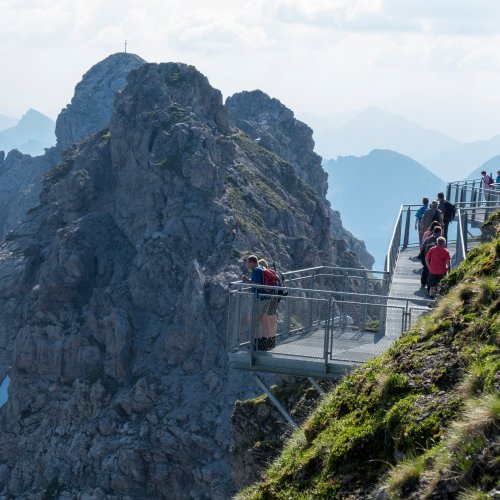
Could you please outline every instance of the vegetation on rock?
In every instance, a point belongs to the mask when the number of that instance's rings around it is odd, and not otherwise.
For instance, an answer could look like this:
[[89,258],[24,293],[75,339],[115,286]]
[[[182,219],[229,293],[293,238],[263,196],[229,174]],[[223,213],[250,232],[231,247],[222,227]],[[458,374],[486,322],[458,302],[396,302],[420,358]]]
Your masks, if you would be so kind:
[[263,480],[240,493],[240,498],[268,499],[282,498],[488,498],[498,493],[500,402],[500,285],[500,237],[470,251],[466,261],[446,279],[447,292],[434,310],[409,331],[389,350],[343,379],[327,396],[306,422],[289,440],[282,453],[266,471]]

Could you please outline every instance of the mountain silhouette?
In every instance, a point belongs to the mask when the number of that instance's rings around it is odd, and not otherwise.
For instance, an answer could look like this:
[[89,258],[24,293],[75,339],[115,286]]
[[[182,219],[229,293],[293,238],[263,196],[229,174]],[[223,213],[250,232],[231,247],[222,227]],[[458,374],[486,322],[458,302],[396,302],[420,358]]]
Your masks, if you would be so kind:
[[381,149],[392,150],[411,157],[422,163],[428,158],[441,152],[458,146],[458,142],[442,133],[427,129],[396,114],[390,113],[376,107],[369,107],[364,110],[348,121],[330,136],[330,141],[327,147],[323,134],[321,133],[322,147],[320,151],[324,157],[334,158],[338,156],[351,155],[360,156],[365,155],[375,149]]
[[415,160],[390,150],[374,150],[367,155],[360,157],[350,156],[340,157],[336,160],[327,160],[322,163],[329,175],[329,187],[327,197],[335,210],[339,210],[342,214],[343,222],[355,236],[364,240],[368,250],[375,258],[374,270],[382,268],[398,211],[402,202],[410,204],[419,204],[424,196],[435,198],[438,192],[445,189],[445,182]]
[[23,153],[35,156],[43,153],[44,149],[55,145],[55,122],[45,115],[33,109],[29,109],[22,117],[16,125],[0,132],[0,149],[3,150],[17,149]]
[[[475,165],[480,165],[497,155],[500,154],[500,134],[488,140],[483,140],[461,144],[449,150],[443,152],[430,159],[425,163],[429,169],[438,172],[447,181],[454,181],[462,179],[469,174]],[[500,165],[498,165],[492,168],[498,170]]]

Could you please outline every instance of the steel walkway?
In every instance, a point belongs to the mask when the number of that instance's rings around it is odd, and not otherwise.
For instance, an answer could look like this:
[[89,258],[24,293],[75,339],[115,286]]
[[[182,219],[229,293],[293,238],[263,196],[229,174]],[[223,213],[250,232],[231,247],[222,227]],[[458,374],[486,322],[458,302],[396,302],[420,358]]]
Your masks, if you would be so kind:
[[[245,283],[233,283],[230,298],[228,325],[228,345],[230,365],[234,368],[262,372],[271,372],[318,378],[337,378],[364,362],[382,353],[410,326],[423,314],[429,311],[430,302],[420,284],[421,264],[417,257],[419,252],[417,231],[413,229],[415,213],[419,205],[403,205],[400,210],[391,240],[383,272],[331,267],[321,267],[287,273],[287,296],[280,299],[276,312],[277,324],[276,345],[266,351],[254,350],[254,339],[263,335],[260,306],[250,288]],[[494,209],[500,207],[499,201],[490,201],[487,208],[479,206],[477,193],[466,199],[468,192],[461,188],[456,220],[449,227],[450,240],[447,245],[454,257],[455,267],[464,259],[468,249],[477,244],[478,231],[474,228]],[[277,298],[273,295],[268,295],[270,303]]]

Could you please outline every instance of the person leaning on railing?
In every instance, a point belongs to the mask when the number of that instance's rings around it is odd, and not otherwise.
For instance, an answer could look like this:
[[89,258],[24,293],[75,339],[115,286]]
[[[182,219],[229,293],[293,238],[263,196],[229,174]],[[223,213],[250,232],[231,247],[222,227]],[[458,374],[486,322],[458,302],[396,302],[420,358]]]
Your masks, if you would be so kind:
[[[270,300],[270,296],[265,294],[267,293],[265,289],[260,289],[256,287],[252,287],[255,301],[256,313],[262,326],[263,336],[260,335],[259,328],[259,324],[253,323],[254,350],[268,350],[268,338],[273,337],[273,317],[269,315]],[[242,274],[242,281],[254,285],[263,285],[264,281],[263,272],[264,268],[259,266],[258,259],[255,255],[250,255],[246,260],[248,269],[251,270],[251,278]]]

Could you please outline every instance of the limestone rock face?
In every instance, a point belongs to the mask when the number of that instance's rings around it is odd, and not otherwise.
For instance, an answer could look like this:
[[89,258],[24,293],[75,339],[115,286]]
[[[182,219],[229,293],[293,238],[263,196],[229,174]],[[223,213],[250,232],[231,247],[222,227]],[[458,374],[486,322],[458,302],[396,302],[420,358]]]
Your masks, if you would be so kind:
[[41,186],[43,174],[53,166],[57,164],[58,155],[54,148],[50,148],[43,156],[34,157],[23,154],[16,150],[11,150],[7,156],[1,152],[0,159],[0,240],[23,219],[28,209],[36,205]]
[[331,212],[328,203],[299,175],[295,166],[232,127],[219,90],[213,89],[206,78],[190,65],[170,64],[144,64],[129,74],[127,87],[117,96],[108,130],[94,134],[67,151],[60,163],[45,174],[39,204],[0,246],[0,379],[8,372],[10,379],[8,402],[0,408],[0,497],[40,498],[47,494],[83,498],[228,498],[233,491],[229,455],[232,402],[255,394],[246,374],[228,372],[226,349],[227,287],[241,275],[243,257],[251,251],[275,261],[283,269],[335,264],[337,256],[330,230]]
[[278,100],[259,90],[236,93],[225,101],[231,118],[236,126],[264,147],[274,152],[292,164],[300,177],[306,181],[319,196],[325,197],[327,189],[327,175],[321,166],[322,158],[314,152],[313,131],[305,124],[294,117],[294,113]]
[[[302,179],[323,199],[326,195],[328,186],[327,181],[327,175],[322,166],[322,158],[314,152],[313,131],[305,124],[294,117],[294,113],[278,100],[270,97],[259,89],[251,92],[247,91],[235,94],[226,100],[227,108],[231,119],[236,126],[254,139],[257,143],[287,160],[294,168],[298,176]],[[336,260],[339,265],[346,267],[357,267],[362,266],[368,269],[372,268],[374,261],[373,257],[369,254],[363,241],[359,240],[344,228],[339,212],[331,210],[331,232],[336,252]]]
[[76,87],[73,99],[58,117],[56,126],[57,146],[46,150],[44,155],[34,157],[22,154],[14,149],[6,156],[0,151],[0,239],[26,217],[27,210],[37,206],[44,174],[60,162],[62,152],[75,143],[92,134],[99,132],[109,125],[116,93],[125,87],[127,73],[145,63],[140,57],[130,54],[119,53],[110,56],[92,67],[83,77]]
[[145,61],[137,55],[124,53],[116,53],[108,57],[94,66],[85,74],[80,82],[76,87],[74,96],[69,104],[62,110],[57,119],[56,128],[57,146],[60,150],[64,150],[88,136],[101,130],[107,126],[112,113],[116,93],[122,90],[125,86],[128,73],[142,65]]

